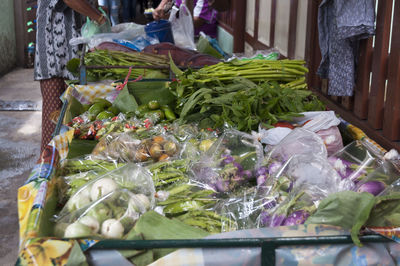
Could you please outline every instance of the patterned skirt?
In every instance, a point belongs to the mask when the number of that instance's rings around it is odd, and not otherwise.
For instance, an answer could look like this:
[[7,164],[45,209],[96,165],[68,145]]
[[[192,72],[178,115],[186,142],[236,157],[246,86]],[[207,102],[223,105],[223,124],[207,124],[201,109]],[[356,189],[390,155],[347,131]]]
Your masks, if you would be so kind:
[[41,153],[47,145],[52,139],[52,135],[55,129],[55,124],[52,120],[50,116],[56,111],[60,110],[62,106],[62,102],[60,99],[60,97],[67,87],[63,78],[56,77],[51,79],[41,80],[40,83],[41,91],[43,103],[42,104],[42,130]]

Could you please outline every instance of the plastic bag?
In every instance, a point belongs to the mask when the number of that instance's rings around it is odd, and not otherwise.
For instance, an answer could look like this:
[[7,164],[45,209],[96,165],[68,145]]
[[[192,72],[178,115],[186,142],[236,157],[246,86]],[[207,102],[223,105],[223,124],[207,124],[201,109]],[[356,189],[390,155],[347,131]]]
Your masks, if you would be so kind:
[[375,156],[373,152],[368,149],[363,143],[364,142],[358,140],[349,144],[341,150],[329,157],[328,159],[331,164],[338,173],[343,179],[348,179],[356,183],[362,180],[366,176],[380,165],[380,160]]
[[[194,29],[193,20],[190,12],[186,5],[183,2],[178,9],[176,6],[172,7],[171,13],[169,19],[170,24],[171,22],[171,27],[174,38],[174,41],[176,46],[188,49],[195,50],[196,46],[194,42]],[[179,17],[176,16],[179,10]]]
[[325,146],[321,138],[315,133],[305,129],[301,128],[296,128],[289,133],[278,145],[273,148],[266,158],[267,158],[267,162],[270,161],[277,161],[282,163],[287,161],[291,156],[299,154],[307,154],[327,158],[327,151]]
[[245,60],[259,59],[264,60],[278,60],[280,56],[280,53],[278,49],[272,48],[273,49],[261,50],[249,51],[245,53],[236,53],[232,55],[233,56],[226,61],[230,61],[234,59]]
[[257,227],[257,219],[264,204],[263,205],[264,200],[261,198],[255,198],[256,192],[254,187],[248,189],[237,195],[232,195],[227,199],[223,199],[216,204],[214,211],[223,217],[221,220],[221,232],[227,232],[236,230],[251,229]]
[[356,188],[358,192],[367,192],[372,194],[375,196],[379,194],[384,191],[388,186],[390,190],[390,185],[396,182],[400,177],[400,173],[396,167],[392,163],[388,161],[384,161],[380,166],[370,173],[364,178],[359,182],[357,184],[357,188]]
[[89,205],[108,194],[120,189],[126,189],[133,193],[145,195],[148,199],[151,206],[154,205],[154,195],[155,191],[153,181],[151,175],[146,169],[134,164],[129,164],[106,173],[90,181],[83,186],[74,194],[70,198],[58,215],[56,219],[59,220],[70,213],[85,207]]
[[288,135],[292,132],[292,129],[285,127],[278,127],[272,128],[267,130],[260,127],[259,126],[259,130],[258,134],[260,138],[261,143],[269,145],[274,146],[278,144]]
[[102,13],[106,19],[106,22],[101,25],[93,21],[88,17],[87,18],[86,23],[82,26],[81,33],[82,37],[88,39],[95,35],[95,34],[102,33],[107,33],[111,32],[111,24],[106,13],[100,7],[99,9]]
[[[313,212],[318,205],[320,200],[335,192],[354,189],[354,185],[350,180],[342,179],[329,163],[325,157],[317,156],[310,154],[299,154],[290,158],[281,170],[276,174],[272,176],[261,189],[258,194],[266,193],[265,198],[265,206],[263,211],[259,217],[259,222],[261,226],[268,226],[293,225],[303,223],[308,216]],[[287,184],[282,187],[282,180]]]
[[122,239],[133,227],[136,221],[139,219],[140,215],[153,208],[153,205],[150,197],[140,192],[134,193],[125,189],[117,189],[90,203],[91,204],[85,207],[71,212],[59,219],[55,227],[55,236],[62,238],[75,238],[92,237],[109,238]]
[[233,130],[226,132],[217,140],[200,160],[192,164],[193,179],[199,182],[207,185],[219,192],[229,192],[234,190],[255,180],[253,170],[259,167],[263,156],[262,145],[251,135]]
[[96,47],[100,44],[104,42],[112,42],[114,39],[119,40],[132,40],[139,36],[146,36],[144,29],[144,25],[136,25],[133,27],[129,27],[122,31],[118,32],[113,32],[101,33],[97,32],[97,33],[88,37],[82,34],[82,37],[73,38],[68,42],[73,46],[86,43],[89,49]]
[[[172,137],[168,136],[158,135],[148,138],[139,138],[136,134],[126,133],[122,133],[120,134],[107,136],[98,143],[92,153],[93,154],[107,160],[115,160],[121,162],[144,162],[152,160],[155,162],[160,161],[165,161],[177,156],[179,153],[179,145]],[[157,132],[149,131],[148,134],[152,135]]]
[[337,152],[343,148],[343,144],[342,137],[339,130],[337,126],[333,126],[329,128],[317,131],[316,134],[321,137],[326,147],[329,156]]
[[304,116],[300,117],[297,117],[293,118],[293,121],[300,125],[305,129],[315,132],[322,130],[331,128],[333,126],[338,126],[340,123],[340,121],[336,116],[334,111],[317,111],[315,112],[306,112],[300,113]]
[[152,38],[146,35],[147,36],[138,36],[131,40],[113,39],[113,41],[119,44],[123,45],[127,47],[135,50],[139,52],[143,50],[145,48],[150,45],[153,45],[159,43],[158,39],[154,38]]

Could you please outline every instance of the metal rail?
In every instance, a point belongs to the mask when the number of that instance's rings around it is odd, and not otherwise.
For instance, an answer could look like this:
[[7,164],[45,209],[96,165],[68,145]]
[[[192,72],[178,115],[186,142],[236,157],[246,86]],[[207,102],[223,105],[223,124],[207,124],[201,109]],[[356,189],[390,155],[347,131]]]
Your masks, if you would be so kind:
[[[301,237],[287,237],[265,238],[241,238],[219,239],[196,239],[156,240],[102,240],[95,244],[91,249],[105,250],[106,249],[128,249],[132,250],[139,249],[168,248],[236,248],[240,247],[257,248],[261,248],[261,265],[275,265],[275,250],[281,246],[308,245],[339,244],[352,244],[353,242],[349,235],[340,235],[336,236]],[[366,235],[360,237],[361,242],[365,243],[390,242],[391,240],[380,235]]]

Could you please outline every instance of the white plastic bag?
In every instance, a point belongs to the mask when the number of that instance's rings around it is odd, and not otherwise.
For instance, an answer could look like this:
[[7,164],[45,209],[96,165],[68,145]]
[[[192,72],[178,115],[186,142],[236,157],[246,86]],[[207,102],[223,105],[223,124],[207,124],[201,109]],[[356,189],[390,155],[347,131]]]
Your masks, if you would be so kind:
[[[171,27],[174,38],[175,45],[179,47],[194,50],[196,50],[196,46],[194,42],[194,29],[193,20],[189,10],[183,2],[178,9],[175,5],[172,9],[169,19]],[[177,13],[179,10],[179,17],[177,17]]]
[[295,118],[292,120],[300,125],[302,125],[303,128],[311,131],[316,132],[320,130],[328,129],[333,126],[338,126],[340,123],[340,121],[336,116],[334,111],[318,111],[314,112],[305,112],[301,113],[305,116]]

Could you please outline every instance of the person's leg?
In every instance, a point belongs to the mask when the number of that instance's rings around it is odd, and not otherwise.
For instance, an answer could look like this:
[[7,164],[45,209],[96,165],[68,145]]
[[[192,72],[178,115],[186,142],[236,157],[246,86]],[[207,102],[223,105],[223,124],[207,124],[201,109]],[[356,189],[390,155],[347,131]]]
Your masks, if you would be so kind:
[[131,2],[131,20],[135,19],[136,17],[136,16],[137,0],[130,0]]
[[123,20],[123,22],[130,22],[131,20],[131,11],[132,7],[131,4],[131,0],[122,0],[123,10],[122,14]]
[[110,18],[112,26],[119,24],[119,16],[120,0],[110,0],[110,4],[109,2],[110,8]]
[[62,106],[62,102],[59,98],[65,90],[67,86],[66,85],[63,78],[50,78],[52,79],[41,80],[40,83],[42,98],[42,130],[41,153],[44,149],[52,139],[52,135],[55,129],[55,124],[51,121],[50,116],[55,110],[60,110]]

